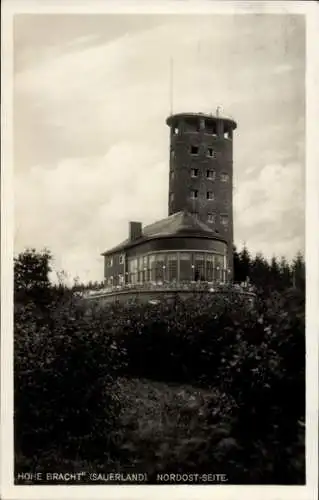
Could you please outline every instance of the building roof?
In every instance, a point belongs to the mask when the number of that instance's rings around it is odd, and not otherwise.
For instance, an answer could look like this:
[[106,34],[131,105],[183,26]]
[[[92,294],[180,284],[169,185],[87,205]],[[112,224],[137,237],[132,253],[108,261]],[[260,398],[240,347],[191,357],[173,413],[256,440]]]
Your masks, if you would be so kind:
[[217,232],[199,220],[187,211],[180,211],[164,219],[155,222],[142,228],[142,237],[134,240],[128,238],[118,245],[106,251],[101,255],[106,255],[125,250],[125,249],[139,244],[150,239],[155,239],[160,237],[181,236],[191,236],[206,237],[219,240],[224,241],[218,234]]
[[182,112],[184,113],[178,113],[170,115],[166,120],[167,125],[171,126],[176,120],[180,119],[199,118],[203,118],[207,121],[214,121],[218,120],[226,122],[231,126],[231,128],[235,129],[237,128],[237,124],[232,118],[219,115],[215,115],[206,113]]

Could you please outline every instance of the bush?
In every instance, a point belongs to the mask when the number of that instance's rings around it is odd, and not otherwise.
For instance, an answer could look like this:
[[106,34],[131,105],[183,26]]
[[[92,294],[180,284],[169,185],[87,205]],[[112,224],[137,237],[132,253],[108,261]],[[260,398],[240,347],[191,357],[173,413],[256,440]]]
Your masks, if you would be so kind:
[[49,450],[53,456],[60,453],[66,458],[91,457],[108,462],[116,452],[116,423],[120,409],[118,400],[112,388],[121,358],[121,351],[114,337],[103,325],[103,318],[88,318],[74,303],[70,302],[59,309],[59,314],[51,326],[42,324],[39,328],[32,303],[20,308],[15,317],[15,370],[14,374],[15,392],[15,440],[16,450],[32,459],[35,466],[40,456]]
[[[256,306],[253,310],[237,297],[194,296],[188,301],[155,305],[114,305],[103,308],[90,307],[72,297],[72,291],[63,286],[53,287],[44,277],[49,267],[47,254],[38,267],[35,252],[31,254],[17,260],[15,308],[15,433],[16,456],[28,456],[28,467],[36,468],[38,463],[56,467],[58,457],[78,463],[87,461],[98,466],[117,463],[143,465],[152,475],[156,472],[218,472],[228,474],[231,483],[303,484],[305,477],[304,431],[305,409],[305,313],[303,288],[286,289],[280,293],[268,290],[266,296],[260,291]],[[166,417],[162,432],[154,426],[153,416],[142,426],[135,427],[129,417],[135,410],[123,406],[125,400],[118,384],[118,377],[123,375],[171,383],[188,384],[206,389],[206,399],[200,403],[184,402],[173,408],[172,400],[163,398],[162,413]]]

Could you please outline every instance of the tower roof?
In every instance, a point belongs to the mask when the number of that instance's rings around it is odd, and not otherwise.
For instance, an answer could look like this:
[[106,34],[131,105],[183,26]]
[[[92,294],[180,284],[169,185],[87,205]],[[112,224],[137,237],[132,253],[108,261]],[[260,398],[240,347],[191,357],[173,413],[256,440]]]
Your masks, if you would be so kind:
[[214,122],[218,120],[226,122],[230,125],[232,129],[236,129],[237,127],[237,123],[232,119],[228,117],[224,117],[220,115],[215,115],[207,113],[203,113],[197,112],[199,113],[191,112],[185,112],[181,113],[178,113],[170,115],[166,120],[167,125],[170,126],[177,120],[181,119],[204,118],[205,120],[209,122],[210,120]]
[[125,240],[120,244],[104,252],[102,255],[106,255],[121,251],[141,243],[150,239],[154,239],[162,237],[185,236],[185,237],[190,236],[207,237],[213,239],[224,241],[223,238],[218,235],[218,233],[186,211],[180,211],[164,219],[155,222],[143,228],[142,233],[142,237],[136,240],[131,241],[129,238]]

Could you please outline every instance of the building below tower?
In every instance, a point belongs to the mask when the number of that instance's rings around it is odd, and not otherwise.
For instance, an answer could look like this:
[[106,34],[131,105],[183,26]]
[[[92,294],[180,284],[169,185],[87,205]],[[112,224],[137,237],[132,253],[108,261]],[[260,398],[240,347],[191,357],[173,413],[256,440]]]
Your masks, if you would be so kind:
[[104,276],[106,286],[119,286],[127,284],[133,285],[146,283],[159,284],[168,283],[211,282],[226,282],[229,278],[229,270],[227,266],[227,243],[221,238],[217,238],[213,229],[209,227],[186,211],[182,211],[173,214],[164,219],[147,226],[143,230],[141,222],[131,222],[129,228],[129,237],[118,246],[103,253],[104,259]]

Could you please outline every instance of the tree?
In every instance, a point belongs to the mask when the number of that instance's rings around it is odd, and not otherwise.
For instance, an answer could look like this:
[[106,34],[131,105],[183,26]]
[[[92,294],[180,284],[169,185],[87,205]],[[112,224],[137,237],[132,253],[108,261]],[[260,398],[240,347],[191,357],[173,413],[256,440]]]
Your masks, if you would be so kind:
[[250,275],[251,265],[251,257],[249,252],[246,246],[245,245],[239,254],[239,259],[240,265],[239,272],[238,281],[246,281],[247,277],[251,276]]
[[261,253],[257,253],[255,257],[251,262],[251,279],[254,285],[256,285],[259,290],[264,287],[268,279],[269,271],[269,265],[268,263]]
[[292,263],[292,264],[293,286],[303,291],[305,290],[305,263],[304,258],[301,252],[298,252]]
[[274,255],[271,259],[270,266],[270,287],[277,290],[280,285],[280,270],[279,265],[275,256]]
[[280,282],[280,289],[283,290],[287,289],[291,286],[292,278],[291,272],[289,264],[284,256],[282,256],[279,264]]
[[46,303],[50,297],[50,291],[51,285],[49,275],[51,268],[52,256],[50,252],[45,249],[41,252],[38,252],[34,249],[27,249],[14,258],[14,289],[15,301],[16,303],[30,301],[40,304]]
[[233,257],[234,275],[234,282],[239,281],[239,278],[241,270],[240,271],[241,266],[239,253],[236,247],[237,246],[233,246]]

